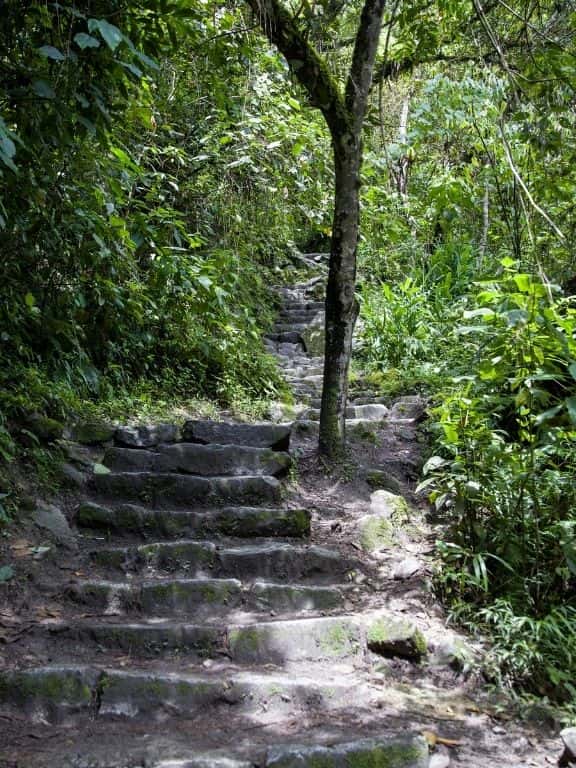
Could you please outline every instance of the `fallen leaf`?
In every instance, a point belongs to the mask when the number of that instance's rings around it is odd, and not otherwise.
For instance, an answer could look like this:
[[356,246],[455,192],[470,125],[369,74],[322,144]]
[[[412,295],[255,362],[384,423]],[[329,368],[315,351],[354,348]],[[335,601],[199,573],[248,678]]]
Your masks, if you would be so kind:
[[457,740],[447,739],[443,737],[438,735],[432,731],[424,730],[422,734],[430,747],[433,748],[439,744],[444,745],[450,747],[454,747],[459,746],[463,743]]

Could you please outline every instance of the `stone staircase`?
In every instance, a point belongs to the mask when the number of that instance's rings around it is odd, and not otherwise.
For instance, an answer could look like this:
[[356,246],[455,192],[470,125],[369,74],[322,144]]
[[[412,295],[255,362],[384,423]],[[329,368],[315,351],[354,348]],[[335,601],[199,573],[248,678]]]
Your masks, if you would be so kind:
[[[294,459],[290,450],[295,432],[316,430],[323,359],[312,349],[322,318],[322,275],[282,292],[282,308],[266,344],[278,357],[305,412],[297,424],[234,424],[189,420],[182,429],[169,425],[118,428],[74,514],[81,541],[72,576],[60,583],[56,596],[63,615],[39,623],[26,644],[0,673],[0,725],[15,721],[12,737],[0,740],[0,765],[15,768],[238,768],[357,767],[428,768],[429,752],[411,688],[373,675],[385,658],[413,670],[426,654],[426,640],[413,622],[375,601],[370,567],[353,549],[310,542],[318,511],[292,501],[288,480]],[[390,411],[368,391],[351,400],[349,414],[351,424],[379,423]],[[392,417],[412,424],[416,410],[408,400]],[[32,727],[39,735],[35,741],[18,736]]]

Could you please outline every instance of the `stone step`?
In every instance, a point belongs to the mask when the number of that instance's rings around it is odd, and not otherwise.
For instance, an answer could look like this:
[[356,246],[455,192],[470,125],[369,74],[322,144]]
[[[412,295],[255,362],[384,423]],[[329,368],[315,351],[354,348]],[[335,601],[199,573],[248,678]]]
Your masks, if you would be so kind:
[[187,575],[237,578],[246,581],[257,579],[289,581],[297,580],[318,583],[331,583],[343,581],[351,570],[359,568],[359,564],[343,557],[338,553],[316,545],[306,547],[283,543],[262,543],[237,547],[217,548],[213,542],[190,540],[167,541],[135,546],[105,546],[91,551],[91,559],[98,564],[137,572],[147,568],[171,573],[184,571]]
[[216,477],[204,477],[171,473],[133,472],[110,472],[112,473],[94,475],[90,482],[90,488],[99,497],[130,502],[144,502],[156,508],[210,506],[227,506],[233,503],[243,504],[259,504],[279,502],[280,498],[280,484],[277,478],[266,476]]
[[273,341],[279,344],[283,344],[287,343],[294,344],[302,344],[302,338],[300,332],[294,331],[285,331],[280,333],[276,333],[272,332],[265,335],[266,339]]
[[[428,743],[422,735],[410,734],[405,733],[401,735],[388,733],[375,738],[357,739],[349,742],[325,745],[295,744],[273,747],[268,750],[264,768],[346,768],[356,766],[370,768],[429,768],[429,750]],[[441,765],[449,765],[446,761]]]
[[[349,406],[346,409],[346,419],[370,421],[378,422],[387,417],[389,410],[386,405],[378,404],[365,404],[367,405]],[[310,409],[307,414],[307,418],[314,421],[318,421],[320,417],[320,409]]]
[[192,659],[209,659],[227,658],[234,664],[273,664],[281,666],[288,663],[348,661],[361,664],[367,651],[365,630],[360,618],[350,616],[303,618],[288,620],[210,625],[205,622],[198,624],[166,622],[142,623],[125,623],[84,620],[49,628],[60,644],[66,642],[95,644],[106,649],[123,651],[139,657],[153,657],[164,651],[176,651]]
[[228,445],[206,445],[191,443],[158,445],[154,451],[148,450],[115,447],[107,450],[103,460],[104,465],[116,472],[127,472],[184,473],[207,477],[214,476],[256,476],[260,475],[279,476],[286,474],[291,465],[291,458],[287,453],[264,448]]
[[297,333],[299,337],[309,326],[309,323],[305,322],[276,322],[273,327],[273,334]]
[[210,617],[227,613],[233,610],[254,611],[318,611],[331,610],[342,606],[345,594],[340,587],[308,585],[282,584],[260,581],[244,585],[237,579],[179,578],[150,580],[139,583],[133,582],[111,582],[92,580],[73,585],[69,591],[70,596],[85,605],[90,605],[108,612],[141,612],[149,616],[185,616],[200,615]]
[[260,448],[269,448],[280,451],[287,451],[289,448],[291,425],[267,423],[255,424],[242,424],[195,420],[190,420],[184,423],[182,431],[183,440],[194,443],[226,445],[249,446]]
[[221,509],[203,512],[170,510],[153,510],[130,504],[121,505],[111,508],[91,502],[84,502],[79,506],[76,517],[77,525],[86,528],[121,535],[180,537],[184,535],[211,535],[245,537],[307,537],[310,533],[310,511],[302,509],[290,509],[239,507],[225,507]]
[[322,301],[309,301],[301,299],[292,299],[288,298],[283,302],[281,311],[296,312],[306,312],[311,311],[318,312],[325,309],[325,303]]
[[225,707],[228,712],[232,706],[236,715],[253,717],[265,711],[267,717],[274,717],[328,713],[356,705],[369,704],[375,694],[357,680],[340,681],[294,674],[242,672],[185,674],[157,669],[132,671],[91,666],[62,665],[41,667],[20,671],[0,672],[0,707],[18,710],[37,722],[65,723],[79,719],[110,718],[142,719],[151,724],[172,717],[200,715],[210,708]]

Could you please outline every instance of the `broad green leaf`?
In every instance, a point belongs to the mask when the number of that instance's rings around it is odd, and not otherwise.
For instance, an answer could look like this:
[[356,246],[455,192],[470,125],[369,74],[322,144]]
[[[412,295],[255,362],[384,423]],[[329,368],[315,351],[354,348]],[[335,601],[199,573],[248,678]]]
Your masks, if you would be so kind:
[[572,377],[576,380],[576,362],[572,362],[568,367],[568,370]]
[[565,402],[567,410],[570,418],[572,422],[576,424],[576,396],[572,396],[567,398]]
[[32,293],[28,292],[25,296],[25,302],[27,306],[31,308],[35,306],[36,302],[35,298]]
[[57,96],[53,88],[49,83],[44,80],[33,80],[32,87],[35,93],[40,97],[44,99],[53,99]]
[[38,51],[41,55],[52,60],[57,61],[63,61],[67,58],[57,47],[46,45],[39,48]]
[[90,32],[99,31],[102,37],[112,52],[115,51],[124,40],[124,37],[121,31],[115,26],[103,19],[89,19],[88,24],[88,28]]
[[100,47],[100,41],[96,38],[86,33],[78,33],[74,36],[74,40],[78,47],[84,50],[87,48],[96,48]]

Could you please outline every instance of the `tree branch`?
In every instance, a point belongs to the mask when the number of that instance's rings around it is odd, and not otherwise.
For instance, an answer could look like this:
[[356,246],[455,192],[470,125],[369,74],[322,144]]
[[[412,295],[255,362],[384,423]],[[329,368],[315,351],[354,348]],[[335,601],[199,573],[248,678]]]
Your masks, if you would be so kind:
[[375,61],[379,42],[383,16],[387,0],[365,0],[355,44],[352,61],[345,92],[345,103],[348,113],[353,116],[357,133],[361,129],[366,109],[367,101],[371,86]]
[[318,107],[322,111],[333,137],[342,133],[342,125],[350,124],[351,117],[347,110],[341,93],[322,59],[310,43],[306,40],[289,11],[284,8],[279,0],[246,0],[259,20],[261,28],[270,41],[281,51],[294,75],[308,93],[312,106]]

